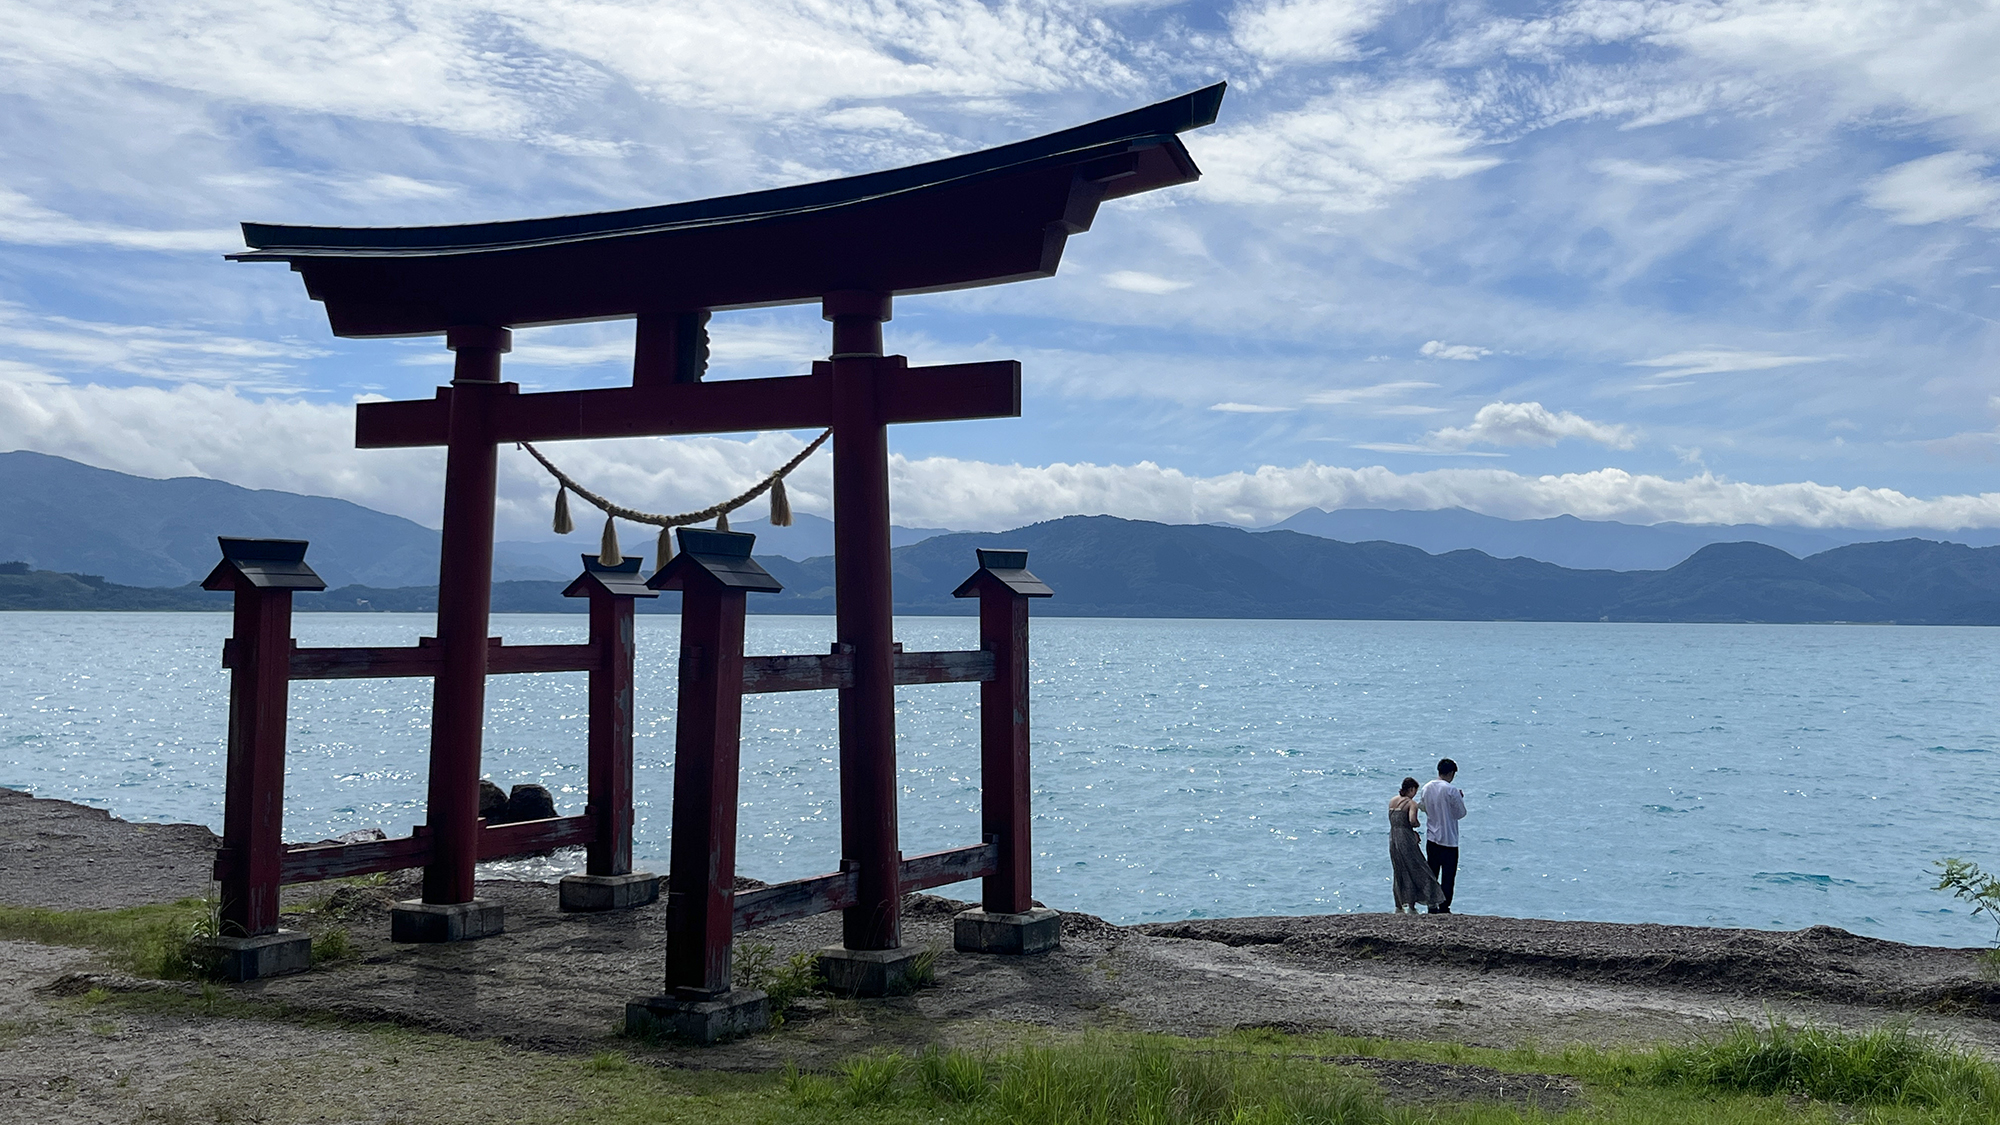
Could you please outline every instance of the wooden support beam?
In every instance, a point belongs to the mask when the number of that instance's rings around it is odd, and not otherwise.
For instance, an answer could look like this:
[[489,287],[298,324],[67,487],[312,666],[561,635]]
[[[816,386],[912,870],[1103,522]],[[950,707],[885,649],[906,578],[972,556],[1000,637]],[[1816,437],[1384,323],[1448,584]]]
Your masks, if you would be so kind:
[[[290,653],[290,680],[427,677],[436,674],[440,652],[433,644],[414,647],[398,646],[330,648],[293,648]],[[592,645],[541,645],[503,646],[497,638],[489,638],[488,674],[595,671],[600,658]],[[238,665],[233,637],[224,643],[223,667],[233,669]]]
[[988,843],[932,852],[903,860],[901,866],[902,892],[907,893],[993,875],[998,870],[999,854],[996,844]]
[[[432,857],[432,838],[421,826],[413,836],[342,844],[294,846],[282,850],[280,881],[285,884],[302,883],[424,866]],[[589,814],[499,825],[482,825],[477,856],[484,861],[528,855],[589,843],[597,825]],[[218,853],[213,874],[220,881],[227,881],[239,870],[236,854],[228,849]]]
[[[852,907],[856,901],[858,878],[852,870],[785,882],[738,893],[735,897],[735,932],[739,932]],[[900,866],[902,892],[906,893],[992,875],[997,868],[997,848],[990,843],[942,850],[903,860]]]
[[[488,401],[493,438],[502,442],[740,432],[820,428],[832,423],[834,386],[831,364],[822,360],[811,375],[692,383],[651,383],[640,386],[520,394],[516,383],[498,383]],[[1020,416],[1021,369],[1015,360],[908,368],[901,356],[874,359],[883,366],[880,394],[885,424]],[[438,388],[433,399],[357,404],[356,441],[358,449],[443,445],[448,441],[454,388]]]
[[899,686],[921,684],[984,682],[994,679],[996,666],[994,654],[986,651],[940,651],[936,652],[896,653],[894,657],[894,683]]
[[847,871],[781,883],[762,888],[740,892],[735,896],[733,929],[737,932],[849,908],[856,900],[858,877],[853,871]]
[[[822,655],[745,657],[743,692],[751,694],[848,688],[853,685],[853,656],[845,653]],[[894,653],[894,684],[901,685],[985,681],[993,678],[995,665],[992,653],[969,651]]]
[[850,686],[853,676],[853,659],[849,653],[824,655],[800,655],[745,657],[743,664],[743,691],[747,694],[836,689]]
[[478,837],[478,859],[484,861],[535,854],[589,843],[595,831],[594,817],[581,815],[484,826]]

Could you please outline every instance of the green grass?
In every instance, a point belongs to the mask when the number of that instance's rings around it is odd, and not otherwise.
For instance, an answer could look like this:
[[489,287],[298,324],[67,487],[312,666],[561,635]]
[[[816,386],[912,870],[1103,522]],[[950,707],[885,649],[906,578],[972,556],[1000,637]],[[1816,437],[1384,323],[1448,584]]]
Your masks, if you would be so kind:
[[201,979],[208,971],[199,940],[214,933],[214,903],[200,899],[187,899],[171,904],[155,904],[112,910],[63,911],[0,905],[0,938],[101,950],[116,965],[137,975],[173,980]]
[[[574,1125],[779,1125],[914,1125],[919,1122],[982,1125],[1678,1125],[1997,1125],[1993,1066],[1939,1041],[1894,1027],[1858,1034],[1778,1024],[1740,1028],[1697,1045],[1617,1050],[1581,1047],[1485,1049],[1458,1044],[1248,1031],[1204,1039],[1098,1032],[1070,1035],[1040,1029],[990,1030],[992,1049],[873,1051],[812,1071],[725,1073],[662,1064],[649,1050],[613,1047],[587,1056],[548,1055],[412,1029],[348,1023],[330,1015],[261,1006],[265,1017],[362,1033],[367,1046],[328,1047],[338,1064],[287,1063],[287,1089],[301,1106],[319,1106],[321,1096],[352,1095],[352,1067],[365,1058],[368,1072],[398,1076],[390,1088],[420,1090],[428,1108],[443,1112],[470,1087],[503,1094],[525,1122]],[[1571,1075],[1583,1095],[1561,1115],[1508,1104],[1389,1105],[1365,1073],[1329,1061],[1347,1055],[1483,1066],[1516,1073]],[[100,997],[87,1018],[102,1019],[106,1004],[125,1011],[201,1011],[201,1000],[176,992]],[[261,1005],[218,988],[212,1014],[248,1017]],[[327,1090],[297,1078],[319,1069]]]
[[1659,1048],[1641,1072],[1653,1085],[1690,1087],[1765,1095],[1790,1095],[1860,1106],[1954,1107],[1994,1114],[2000,1110],[2000,1076],[1991,1064],[1942,1040],[1902,1025],[1889,1025],[1861,1034],[1775,1020],[1763,1027],[1740,1026],[1723,1036],[1692,1045]]

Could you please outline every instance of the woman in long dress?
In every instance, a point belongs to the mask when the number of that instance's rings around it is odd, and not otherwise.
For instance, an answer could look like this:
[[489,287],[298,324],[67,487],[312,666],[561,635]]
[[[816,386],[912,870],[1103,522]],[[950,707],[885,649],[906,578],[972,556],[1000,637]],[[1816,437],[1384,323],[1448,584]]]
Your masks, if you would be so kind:
[[1388,812],[1393,888],[1397,912],[1416,914],[1419,903],[1429,908],[1443,904],[1446,896],[1429,867],[1419,840],[1418,807],[1414,798],[1420,787],[1414,778],[1406,777],[1402,782],[1398,796],[1391,799]]

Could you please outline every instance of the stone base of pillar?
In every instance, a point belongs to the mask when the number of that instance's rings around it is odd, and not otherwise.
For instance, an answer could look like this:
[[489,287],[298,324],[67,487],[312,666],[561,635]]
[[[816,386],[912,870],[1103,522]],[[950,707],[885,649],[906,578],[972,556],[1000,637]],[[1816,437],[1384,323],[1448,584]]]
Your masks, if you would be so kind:
[[274,933],[247,937],[213,937],[202,942],[212,959],[212,964],[217,975],[229,981],[241,982],[306,971],[311,968],[311,938],[307,933],[280,929]]
[[621,875],[598,876],[583,874],[572,874],[563,877],[558,883],[560,910],[564,912],[595,912],[635,908],[653,903],[659,898],[659,877],[650,873],[637,872]]
[[771,1022],[770,1002],[766,992],[750,989],[736,989],[705,999],[691,999],[672,996],[644,997],[628,1002],[626,1010],[625,1034],[636,1036],[668,1035],[705,1045],[767,1029]]
[[905,995],[930,982],[934,953],[923,949],[907,947],[884,950],[855,950],[840,946],[827,946],[817,953],[818,965],[830,992],[839,997],[875,997]]
[[1022,955],[1042,953],[1058,947],[1060,939],[1060,912],[1050,908],[1036,908],[1023,913],[992,913],[976,908],[954,915],[954,945],[958,951],[1005,955]]
[[503,908],[499,903],[475,898],[472,902],[452,904],[430,904],[417,899],[396,903],[391,912],[391,940],[400,943],[442,943],[475,940],[504,933]]

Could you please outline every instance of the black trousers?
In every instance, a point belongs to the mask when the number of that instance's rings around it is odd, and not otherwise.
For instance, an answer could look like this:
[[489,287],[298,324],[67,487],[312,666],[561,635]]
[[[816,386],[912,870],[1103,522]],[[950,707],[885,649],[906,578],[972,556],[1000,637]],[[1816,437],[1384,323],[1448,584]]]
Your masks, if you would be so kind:
[[1448,909],[1452,901],[1459,860],[1459,848],[1426,841],[1427,863],[1434,877],[1438,879],[1444,893],[1444,906]]

